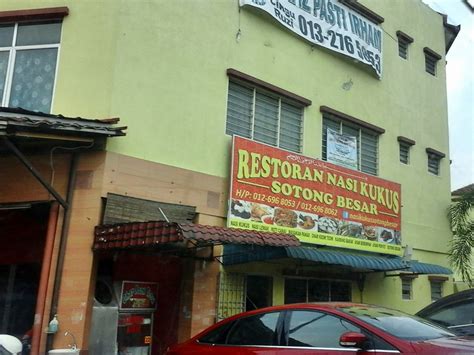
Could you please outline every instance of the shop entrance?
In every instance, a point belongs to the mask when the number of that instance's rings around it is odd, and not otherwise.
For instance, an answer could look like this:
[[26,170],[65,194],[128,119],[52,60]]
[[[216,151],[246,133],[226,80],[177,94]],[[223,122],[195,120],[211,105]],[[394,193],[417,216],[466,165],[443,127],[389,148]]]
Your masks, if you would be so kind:
[[39,203],[35,204],[14,204],[0,206],[0,264],[0,333],[12,335],[21,338],[32,329],[34,318],[45,241],[50,207],[50,203]]
[[171,255],[151,253],[129,252],[117,252],[112,256],[100,256],[98,271],[89,345],[89,353],[100,355],[106,353],[117,354],[162,355],[168,347],[178,341],[178,324],[181,282],[182,259],[176,256]]

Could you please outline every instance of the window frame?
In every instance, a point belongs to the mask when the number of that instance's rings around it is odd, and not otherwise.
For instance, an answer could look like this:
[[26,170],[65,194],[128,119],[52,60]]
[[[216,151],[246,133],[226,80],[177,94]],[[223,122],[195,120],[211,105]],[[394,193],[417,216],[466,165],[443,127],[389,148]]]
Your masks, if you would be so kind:
[[[425,72],[435,77],[437,77],[438,71],[438,61],[443,57],[431,49],[427,47],[424,47],[423,52],[424,50],[425,58]],[[433,66],[432,71],[431,69],[431,65]]]
[[445,156],[445,154],[436,150],[432,148],[426,148],[427,158],[427,167],[428,173],[432,174],[434,176],[440,176],[441,174],[441,161]]
[[[333,279],[328,279],[313,277],[308,277],[288,276],[284,276],[283,294],[283,298],[284,304],[295,304],[293,303],[286,303],[286,296],[285,298],[286,290],[286,280],[290,279],[295,280],[301,280],[305,281],[306,285],[306,291],[305,302],[315,302],[308,300],[309,294],[309,281],[321,281],[328,282],[329,292],[329,302],[331,302],[331,283],[346,283],[349,287],[349,293],[350,299],[348,302],[352,302],[352,296],[353,286],[351,280]],[[320,301],[323,302],[325,301]]]
[[[49,111],[43,113],[51,113],[53,105],[55,94],[60,53],[60,49],[62,33],[62,29],[60,35],[59,43],[45,44],[21,45],[17,45],[18,32],[19,26],[26,24],[31,25],[37,25],[55,23],[61,23],[61,28],[62,26],[62,20],[48,20],[44,21],[15,22],[8,25],[13,25],[12,43],[8,46],[0,47],[0,53],[8,53],[8,59],[5,77],[3,97],[0,98],[0,104],[4,107],[16,107],[10,105],[10,101],[13,87],[13,81],[15,72],[17,56],[18,52],[45,49],[55,49],[57,50],[54,73],[54,77],[52,85],[50,104]],[[31,110],[31,107],[26,109]],[[1,22],[0,25],[4,25]],[[19,107],[24,108],[20,105]]]
[[[443,281],[434,280],[430,280],[430,291],[431,301],[434,302],[443,297]],[[437,295],[436,296],[434,291],[435,286],[437,289],[439,286],[439,298]]]
[[[401,297],[403,301],[410,301],[414,299],[413,290],[413,281],[415,277],[411,277],[408,275],[402,275],[404,276],[400,276],[401,282]],[[409,289],[408,298],[405,297],[405,293],[406,289],[404,289],[404,286],[409,286]]]
[[[358,167],[357,171],[374,176],[379,176],[379,171],[380,159],[379,148],[380,136],[385,133],[385,129],[366,122],[354,117],[325,106],[320,106],[320,112],[322,113],[321,130],[322,133],[321,138],[321,160],[327,161],[327,137],[325,146],[325,134],[324,129],[326,120],[339,124],[339,133],[342,133],[343,127],[358,130],[357,144],[358,162]],[[363,169],[362,160],[362,150],[363,148],[362,139],[364,135],[371,136],[376,140],[375,164],[375,173]]]
[[[281,338],[281,343],[280,348],[291,349],[291,348],[298,349],[319,349],[340,351],[344,351],[343,348],[336,348],[306,347],[292,346],[288,345],[289,337],[289,327],[292,316],[294,312],[300,311],[320,313],[327,315],[346,322],[359,329],[361,333],[367,337],[370,344],[368,348],[374,351],[389,352],[398,352],[398,349],[384,339],[367,329],[363,326],[353,322],[352,320],[334,313],[319,309],[297,308],[292,308],[287,310],[285,315]],[[381,349],[377,346],[377,342],[383,345],[389,349]]]
[[[64,18],[69,15],[69,8],[66,6],[61,6],[57,7],[38,8],[18,10],[0,11],[0,25],[14,25],[14,31],[11,46],[3,47],[1,51],[9,53],[8,57],[7,70],[5,77],[4,92],[0,100],[0,104],[8,108],[11,95],[12,83],[16,58],[16,52],[19,50],[25,50],[51,48],[57,48],[57,54],[56,58],[54,78],[51,95],[51,102],[49,114],[53,106],[55,94],[60,54],[60,47],[62,40]],[[61,22],[61,30],[59,43],[55,44],[39,45],[16,46],[16,37],[19,24],[52,23],[50,22]]]
[[[432,302],[433,302],[443,297],[443,289],[444,281],[445,283],[448,279],[448,277],[440,276],[435,276],[431,275],[427,277],[430,283],[430,294]],[[433,284],[435,284],[439,286],[440,288],[440,297],[438,298],[433,298]]]
[[[397,139],[399,143],[399,162],[405,165],[410,165],[411,159],[410,160],[410,155],[411,147],[415,145],[417,143],[413,140],[402,136],[398,136]],[[402,159],[402,146],[405,150],[406,147],[406,161],[405,163]]]
[[[414,42],[414,39],[410,36],[402,31],[398,30],[396,33],[398,40],[398,49],[399,57],[403,59],[408,60],[409,58],[409,48],[410,44]],[[401,53],[401,48],[403,53],[404,51],[404,57]]]
[[[283,96],[281,96],[274,92],[254,86],[244,81],[237,79],[229,79],[228,86],[225,134],[232,136],[239,133],[229,132],[228,125],[228,113],[229,105],[228,107],[229,96],[231,92],[230,88],[232,83],[233,84],[252,91],[252,106],[250,114],[250,119],[249,123],[250,127],[250,136],[242,136],[259,142],[265,144],[297,153],[301,153],[303,148],[304,136],[304,107],[295,101]],[[257,100],[267,97],[277,101],[277,109],[278,113],[276,119],[275,144],[257,139],[255,138],[256,132],[256,118]],[[281,137],[282,133],[281,129],[282,119],[282,113],[284,105],[287,105],[295,109],[300,110],[300,121],[299,123],[300,127],[298,146],[298,150],[294,150],[281,146]]]

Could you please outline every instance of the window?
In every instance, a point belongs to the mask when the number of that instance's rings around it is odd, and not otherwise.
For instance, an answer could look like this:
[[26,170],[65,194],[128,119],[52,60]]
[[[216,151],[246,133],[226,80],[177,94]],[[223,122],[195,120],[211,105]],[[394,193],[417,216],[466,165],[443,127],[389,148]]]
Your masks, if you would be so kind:
[[431,154],[432,155],[428,155],[428,171],[431,173],[435,175],[439,175],[439,171],[440,159],[438,156]]
[[[329,129],[345,135],[355,137],[357,142],[357,169],[368,174],[377,175],[378,169],[378,134],[385,132],[381,128],[374,126],[353,118],[347,120],[350,116],[345,115],[323,106],[321,110],[323,113],[323,130],[322,135],[323,139],[322,146],[322,159],[328,162],[327,151],[327,133]],[[360,123],[353,122],[356,120]]]
[[409,153],[410,145],[407,144],[403,142],[401,142],[399,143],[400,153],[400,162],[407,164],[409,163]]
[[405,300],[411,300],[412,298],[412,279],[410,278],[403,278],[401,279],[402,283],[402,299]]
[[346,306],[337,309],[356,317],[362,321],[378,328],[387,333],[402,339],[412,341],[420,341],[448,337],[452,337],[454,334],[418,317],[414,316],[398,311],[381,307],[373,306]]
[[51,108],[61,31],[61,20],[52,22],[32,23],[19,23],[0,26],[0,95],[3,106],[14,107],[20,107],[26,109],[49,113]]
[[246,311],[248,311],[260,308],[267,307],[272,305],[272,281],[273,281],[271,277],[261,276],[248,275],[246,281]]
[[337,348],[342,348],[339,343],[341,335],[347,332],[355,332],[362,333],[366,336],[368,340],[364,350],[374,349],[381,350],[398,350],[376,336],[341,318],[318,311],[296,310],[291,312],[288,330],[287,346],[300,347]]
[[431,291],[431,300],[434,301],[438,300],[438,299],[442,298],[442,282],[438,281],[430,281]]
[[416,143],[412,140],[405,137],[399,136],[398,139],[399,144],[400,162],[404,164],[409,164],[409,157],[410,147]]
[[437,63],[441,58],[441,56],[437,53],[427,47],[424,48],[425,60],[425,71],[430,74],[434,76],[436,76],[437,70]]
[[340,281],[332,281],[312,279],[285,278],[285,289],[284,294],[285,300],[285,304],[296,303],[314,302],[335,301],[351,301],[351,286],[350,282]]
[[427,148],[426,150],[427,154],[428,172],[429,172],[435,175],[439,175],[440,173],[440,163],[441,159],[445,157],[445,154],[442,153],[435,150],[431,148]]
[[238,135],[295,152],[301,152],[302,144],[303,108],[312,104],[310,100],[233,69],[228,69],[229,83],[227,107],[226,133],[230,135]]
[[346,321],[337,317],[325,313],[313,311],[292,311],[288,331],[288,346],[310,347],[331,348],[341,348],[339,341],[341,335],[349,331],[356,332],[361,332],[361,329]]
[[302,140],[302,124],[303,108],[285,101],[281,98],[255,88],[251,88],[236,82],[230,81],[229,84],[226,133],[231,135],[235,134],[274,146],[297,152],[301,152]]
[[235,323],[235,321],[233,322],[228,322],[204,335],[198,340],[200,343],[217,344],[225,344],[226,342],[227,333],[228,333]]
[[398,42],[399,56],[404,59],[408,59],[408,46],[413,42],[413,38],[401,31],[397,31]]
[[448,304],[440,309],[431,314],[423,316],[426,318],[435,322],[443,325],[447,327],[451,327],[458,332],[463,332],[464,328],[467,331],[474,323],[474,303],[468,299],[467,301],[463,301],[456,304]]
[[271,313],[266,313],[239,319],[229,332],[227,338],[226,344],[231,345],[277,345],[278,342],[276,329],[280,312],[273,312]]

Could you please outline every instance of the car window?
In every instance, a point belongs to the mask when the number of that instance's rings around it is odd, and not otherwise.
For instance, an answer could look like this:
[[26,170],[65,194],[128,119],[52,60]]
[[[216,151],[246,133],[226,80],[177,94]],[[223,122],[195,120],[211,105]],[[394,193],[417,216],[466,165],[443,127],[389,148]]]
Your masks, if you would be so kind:
[[450,305],[446,307],[440,309],[427,316],[427,318],[444,325],[449,326],[457,325],[470,324],[474,323],[474,302],[470,301],[471,302],[466,302],[455,305]]
[[322,312],[310,311],[301,311],[292,311],[288,329],[288,346],[315,347],[336,348],[340,348],[339,342],[340,336],[344,333],[349,331],[360,332],[361,329],[342,319]]
[[228,334],[226,343],[229,345],[277,345],[277,334],[276,329],[280,312],[273,312],[271,313],[265,313],[238,319],[230,330]]
[[225,344],[228,332],[233,325],[234,325],[235,321],[233,322],[228,322],[217,328],[209,332],[197,340],[201,343],[218,344]]
[[446,337],[451,337],[455,335],[451,332],[426,320],[397,311],[380,307],[373,307],[352,306],[348,307],[339,307],[340,310],[358,318],[363,321],[399,338],[412,341],[425,340]]

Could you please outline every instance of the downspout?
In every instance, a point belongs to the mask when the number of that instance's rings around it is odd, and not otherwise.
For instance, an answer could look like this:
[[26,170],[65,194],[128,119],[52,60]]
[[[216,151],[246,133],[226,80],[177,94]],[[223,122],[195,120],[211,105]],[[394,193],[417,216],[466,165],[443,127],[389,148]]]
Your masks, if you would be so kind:
[[39,354],[41,330],[45,310],[47,289],[50,273],[52,259],[59,212],[59,206],[58,202],[52,202],[51,204],[48,222],[46,240],[42,262],[41,273],[37,296],[37,300],[32,333],[31,354]]
[[[67,207],[65,210],[61,233],[57,264],[55,274],[52,298],[49,319],[52,319],[57,312],[59,297],[59,292],[61,284],[63,271],[66,247],[67,247],[67,240],[71,216],[71,210],[76,180],[76,172],[78,164],[79,153],[73,153],[70,166],[67,192],[66,199]],[[51,348],[54,334],[47,334],[46,354]],[[31,354],[35,355],[35,353]]]

